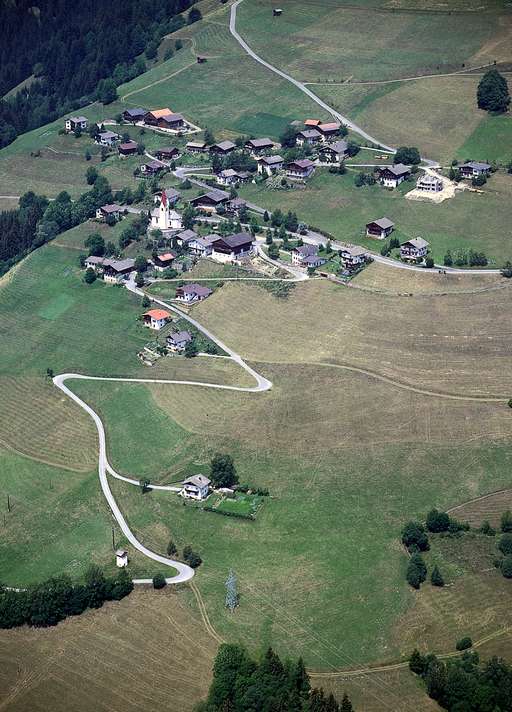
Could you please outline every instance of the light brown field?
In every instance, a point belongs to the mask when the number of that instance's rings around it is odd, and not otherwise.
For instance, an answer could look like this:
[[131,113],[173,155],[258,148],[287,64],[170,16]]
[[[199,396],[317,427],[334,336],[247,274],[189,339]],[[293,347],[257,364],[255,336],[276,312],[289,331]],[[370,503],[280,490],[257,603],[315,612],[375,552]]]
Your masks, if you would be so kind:
[[210,681],[212,663],[218,643],[206,632],[190,592],[166,589],[158,593],[148,589],[135,591],[124,601],[106,604],[100,611],[90,611],[77,618],[71,618],[50,629],[21,628],[2,632],[0,639],[0,709],[4,712],[70,712],[107,712],[146,712],[151,708],[187,712],[206,695]]
[[494,527],[499,528],[501,515],[504,511],[512,509],[512,489],[506,489],[460,505],[451,510],[451,514],[462,521],[468,521],[472,526],[477,527],[481,525],[483,521],[488,521]]

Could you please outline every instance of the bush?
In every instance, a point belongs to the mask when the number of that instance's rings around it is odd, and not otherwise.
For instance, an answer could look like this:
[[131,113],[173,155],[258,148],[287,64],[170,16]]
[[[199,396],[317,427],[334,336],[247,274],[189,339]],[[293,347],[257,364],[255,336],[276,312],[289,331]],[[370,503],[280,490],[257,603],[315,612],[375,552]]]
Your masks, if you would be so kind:
[[197,568],[202,564],[202,560],[198,553],[193,551],[190,546],[185,546],[183,552],[183,558],[186,563],[192,568]]
[[427,551],[429,548],[429,544],[428,537],[422,524],[414,521],[410,521],[403,527],[401,539],[405,547],[410,551]]
[[412,147],[403,146],[398,148],[394,156],[394,164],[402,163],[408,165],[418,165],[421,161],[421,157],[418,148]]
[[456,646],[456,650],[461,651],[467,650],[467,649],[471,648],[473,644],[472,641],[471,637],[467,636],[466,636],[457,641]]
[[426,580],[426,576],[427,570],[423,560],[420,554],[414,554],[411,558],[408,565],[406,573],[406,580],[414,589],[419,589],[421,584]]
[[502,575],[506,578],[512,578],[512,555],[511,557],[510,555],[505,557],[502,563],[501,568]]
[[427,256],[425,260],[425,267],[430,269],[434,267],[434,261],[432,257],[431,256]]
[[444,585],[444,580],[439,569],[436,564],[433,569],[431,575],[431,584],[434,586],[439,587],[443,587]]
[[487,536],[495,536],[496,532],[494,528],[493,527],[492,528],[490,524],[487,520],[483,522],[482,523],[479,529],[479,532]]
[[501,516],[501,520],[500,524],[502,532],[512,532],[512,513],[510,510],[506,510]]
[[95,270],[91,268],[89,268],[85,271],[84,278],[84,282],[87,284],[91,284],[95,282],[97,278],[97,276]]
[[414,649],[409,660],[409,668],[414,674],[421,675],[425,672],[426,666],[426,661],[425,657],[421,655],[417,649]]
[[428,531],[435,533],[443,532],[444,531],[448,531],[450,523],[450,517],[445,512],[440,512],[434,508],[428,514],[426,520],[426,526]]
[[254,515],[238,512],[222,510],[208,505],[203,507],[203,510],[216,513],[224,516],[243,519],[254,520]]
[[512,533],[504,533],[501,537],[498,544],[498,548],[505,556],[512,555]]
[[166,585],[166,581],[165,576],[161,573],[157,573],[153,578],[153,585],[154,589],[161,589],[165,587]]

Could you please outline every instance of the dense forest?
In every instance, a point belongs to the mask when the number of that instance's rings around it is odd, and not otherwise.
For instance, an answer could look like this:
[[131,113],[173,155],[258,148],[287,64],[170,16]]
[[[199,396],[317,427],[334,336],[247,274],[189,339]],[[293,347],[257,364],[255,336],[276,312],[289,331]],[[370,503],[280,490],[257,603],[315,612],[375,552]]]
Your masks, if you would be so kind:
[[[150,46],[151,50],[146,56],[155,56],[158,43],[162,36],[201,16],[196,9],[185,18],[180,14],[191,6],[195,0],[124,0],[118,3],[105,3],[100,0],[85,0],[71,4],[66,0],[13,0],[0,3],[0,97],[4,97],[0,102],[0,147],[7,145],[19,134],[49,122],[96,99],[101,99],[102,85],[106,80],[113,87],[145,71],[144,51]],[[7,100],[4,95],[30,76],[34,81]]]

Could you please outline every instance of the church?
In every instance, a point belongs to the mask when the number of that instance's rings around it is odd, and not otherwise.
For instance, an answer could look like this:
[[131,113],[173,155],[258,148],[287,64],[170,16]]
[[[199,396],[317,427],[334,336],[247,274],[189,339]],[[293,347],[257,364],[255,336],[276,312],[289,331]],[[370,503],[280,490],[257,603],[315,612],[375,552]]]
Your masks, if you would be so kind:
[[158,205],[151,213],[151,229],[170,230],[180,230],[182,227],[182,220],[181,215],[172,208],[171,202],[168,198],[165,190],[163,190],[160,196]]

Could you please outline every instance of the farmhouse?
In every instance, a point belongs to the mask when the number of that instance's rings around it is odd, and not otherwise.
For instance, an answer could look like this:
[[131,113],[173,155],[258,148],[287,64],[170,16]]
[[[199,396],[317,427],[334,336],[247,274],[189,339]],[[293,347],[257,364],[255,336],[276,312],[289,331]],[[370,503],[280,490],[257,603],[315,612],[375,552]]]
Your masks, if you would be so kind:
[[123,208],[116,204],[110,204],[99,207],[96,211],[96,220],[106,221],[107,219],[112,218],[116,221],[119,221],[123,212]]
[[201,153],[208,152],[208,147],[206,143],[202,142],[195,142],[191,141],[186,144],[186,148],[187,152],[192,153]]
[[167,253],[159,255],[154,256],[151,261],[156,271],[162,272],[171,267],[172,263],[176,256],[173,252],[167,252]]
[[322,136],[318,130],[314,128],[310,129],[306,129],[302,131],[297,134],[296,141],[297,145],[301,146],[306,145],[312,145],[318,143],[322,140]]
[[156,158],[162,160],[171,160],[175,159],[180,155],[179,150],[175,147],[165,147],[155,151]]
[[403,164],[398,164],[394,165],[384,166],[378,169],[378,179],[380,183],[386,187],[395,188],[407,178],[408,178],[411,173],[411,169]]
[[491,168],[491,165],[487,163],[471,161],[466,163],[459,166],[459,170],[464,178],[470,178],[479,176],[483,175],[487,176],[490,172]]
[[186,229],[178,234],[175,238],[176,243],[180,246],[188,246],[189,243],[197,238],[198,238],[198,234],[192,230]]
[[394,229],[394,223],[386,217],[384,217],[377,220],[370,222],[366,224],[366,236],[373,237],[379,239],[384,239],[389,236]]
[[287,176],[293,179],[307,179],[315,172],[315,165],[310,159],[299,159],[301,160],[296,160],[289,163],[285,166]]
[[257,159],[257,169],[258,173],[263,174],[265,173],[269,176],[277,172],[283,168],[284,159],[278,155],[271,156],[264,156]]
[[254,238],[248,233],[243,232],[224,237],[219,237],[213,243],[212,248],[212,258],[220,262],[235,262],[253,253],[253,248]]
[[170,314],[166,310],[160,309],[151,309],[143,314],[143,319],[144,325],[152,329],[157,330],[161,330],[165,325],[170,318]]
[[87,130],[88,126],[88,119],[83,116],[75,116],[66,120],[65,125],[65,130],[68,132],[72,132],[78,129],[81,131]]
[[242,171],[237,171],[233,169],[229,168],[221,171],[217,176],[217,181],[221,184],[227,186],[235,185],[239,183],[244,183],[248,182],[250,178],[250,173]]
[[179,301],[186,303],[192,303],[204,300],[212,294],[212,290],[196,283],[192,283],[177,288],[175,298]]
[[218,235],[214,234],[204,236],[200,236],[188,242],[187,246],[191,253],[200,256],[205,257],[211,255],[213,242],[218,239]]
[[437,176],[425,173],[419,177],[416,183],[417,189],[429,192],[439,192],[443,190],[443,181]]
[[291,253],[291,261],[293,266],[308,267],[317,267],[325,263],[327,261],[318,255],[318,248],[316,245],[308,244],[304,244],[293,249]]
[[168,200],[166,191],[164,190],[160,195],[159,205],[151,213],[151,225],[153,229],[168,230],[180,230],[182,227],[182,216],[174,210],[171,201]]
[[182,497],[200,500],[204,499],[208,496],[211,480],[203,475],[199,474],[190,477],[183,482],[183,486],[180,492]]
[[121,156],[127,156],[136,154],[138,149],[138,144],[134,141],[130,141],[122,143],[118,146],[118,151]]
[[248,150],[254,155],[257,155],[267,150],[272,150],[274,143],[268,138],[260,138],[258,139],[251,139],[246,142],[245,147]]
[[163,116],[158,119],[157,126],[160,128],[162,128],[176,131],[186,127],[186,123],[184,117],[180,114],[175,113]]
[[228,140],[226,140],[219,143],[213,144],[209,149],[211,153],[215,153],[223,155],[226,155],[236,149],[236,144]]
[[348,142],[341,140],[331,144],[326,144],[321,147],[319,151],[319,157],[322,162],[333,163],[339,163],[344,160],[348,152]]
[[147,114],[147,110],[142,108],[134,108],[132,109],[128,109],[123,112],[123,120],[127,122],[135,123],[143,120],[145,115]]
[[121,137],[116,133],[108,130],[99,133],[96,138],[96,143],[100,144],[100,145],[109,147],[113,145],[119,141]]
[[212,189],[206,193],[198,196],[190,200],[190,204],[199,209],[209,212],[215,212],[219,206],[227,203],[230,197],[228,193],[219,189]]
[[148,177],[156,175],[162,171],[167,169],[167,166],[163,163],[157,160],[153,160],[140,166],[140,172],[144,177]]
[[340,123],[334,122],[329,123],[323,123],[318,126],[316,130],[320,132],[323,141],[327,141],[332,138],[338,135],[341,127]]
[[119,260],[93,256],[88,256],[85,261],[85,267],[94,269],[99,274],[103,274],[104,282],[115,283],[119,283],[125,279],[134,270],[134,259],[129,259]]
[[143,120],[145,124],[153,126],[158,126],[158,121],[163,117],[171,116],[173,112],[168,108],[163,108],[151,111],[147,111],[144,115]]
[[369,258],[369,252],[360,246],[352,245],[341,247],[340,256],[345,268],[349,271],[353,271],[365,263]]
[[179,353],[184,351],[186,346],[192,339],[192,335],[187,331],[183,331],[179,332],[175,332],[167,336],[166,340],[167,346],[170,351]]
[[416,262],[421,261],[427,254],[429,246],[428,242],[419,236],[418,238],[414,238],[405,242],[400,245],[400,256],[402,260]]

